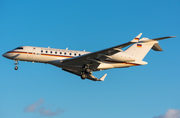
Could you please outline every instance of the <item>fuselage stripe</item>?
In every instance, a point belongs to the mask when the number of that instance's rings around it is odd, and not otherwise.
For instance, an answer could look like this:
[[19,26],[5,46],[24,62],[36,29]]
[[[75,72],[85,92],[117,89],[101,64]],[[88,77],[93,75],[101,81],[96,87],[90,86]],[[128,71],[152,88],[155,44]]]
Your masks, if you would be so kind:
[[[61,57],[72,58],[74,56],[69,56],[59,55],[45,54],[39,54],[43,56],[48,56]],[[20,54],[18,53],[23,54],[28,54],[35,55],[35,53],[29,52],[24,52],[14,51],[10,51],[6,53],[15,53]]]
[[[114,63],[118,63],[125,64],[126,66],[126,64],[135,66],[139,66],[140,64],[129,63],[123,62],[114,61],[108,60],[104,60],[104,62]],[[73,58],[73,56],[69,56],[59,55],[45,54],[41,54],[39,55],[46,56],[58,57],[69,58]],[[26,52],[14,51],[10,51],[6,53],[11,53],[24,54],[28,54],[35,55],[35,53],[30,52]]]

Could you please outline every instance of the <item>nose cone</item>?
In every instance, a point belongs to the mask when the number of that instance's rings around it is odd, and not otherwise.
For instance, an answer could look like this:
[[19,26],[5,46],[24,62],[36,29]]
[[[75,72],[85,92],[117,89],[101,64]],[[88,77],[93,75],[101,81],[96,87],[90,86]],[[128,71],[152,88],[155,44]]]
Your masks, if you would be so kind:
[[13,51],[9,51],[7,52],[2,55],[2,56],[9,59],[14,59],[12,52]]
[[6,53],[5,53],[1,56],[6,57]]
[[6,54],[5,52],[2,56],[6,58],[11,58],[11,55],[10,54],[6,52]]

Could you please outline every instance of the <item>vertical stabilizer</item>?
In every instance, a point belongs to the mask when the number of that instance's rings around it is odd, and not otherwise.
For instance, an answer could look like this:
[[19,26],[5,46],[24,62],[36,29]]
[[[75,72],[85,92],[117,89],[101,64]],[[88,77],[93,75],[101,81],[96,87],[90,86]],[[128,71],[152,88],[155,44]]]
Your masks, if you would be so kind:
[[[139,40],[139,42],[134,44],[126,50],[124,52],[133,56],[137,59],[139,60],[143,60],[143,59],[149,51],[153,46],[155,44],[159,42],[155,41],[151,41],[149,42],[146,40],[150,40],[147,38],[143,38]],[[144,41],[146,42],[143,42]]]

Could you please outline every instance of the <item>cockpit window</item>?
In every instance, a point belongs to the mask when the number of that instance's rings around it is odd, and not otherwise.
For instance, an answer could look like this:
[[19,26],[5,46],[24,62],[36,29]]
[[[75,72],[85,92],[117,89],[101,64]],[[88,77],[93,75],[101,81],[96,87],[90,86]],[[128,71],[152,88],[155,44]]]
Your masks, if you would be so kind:
[[16,49],[15,47],[15,51],[17,49],[19,49],[23,50],[23,47],[18,47]]

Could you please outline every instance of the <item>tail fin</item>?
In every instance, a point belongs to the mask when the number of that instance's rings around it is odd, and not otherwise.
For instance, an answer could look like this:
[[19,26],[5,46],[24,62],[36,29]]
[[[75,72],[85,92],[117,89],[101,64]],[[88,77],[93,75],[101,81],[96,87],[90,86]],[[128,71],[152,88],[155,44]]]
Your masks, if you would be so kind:
[[[137,59],[140,60],[142,60],[153,46],[155,43],[159,43],[156,41],[152,42],[150,42],[136,43],[134,44],[126,50],[124,52],[133,56]],[[146,40],[150,40],[146,38],[143,38],[138,41]]]
[[151,48],[156,51],[162,51],[162,50],[158,43],[159,43],[158,40],[160,40],[168,38],[172,38],[175,36],[168,36],[170,37],[165,37],[153,39],[143,38],[139,40],[139,42],[134,44],[126,50],[124,52],[133,56],[137,59],[139,60],[143,60],[143,59],[149,51]]

